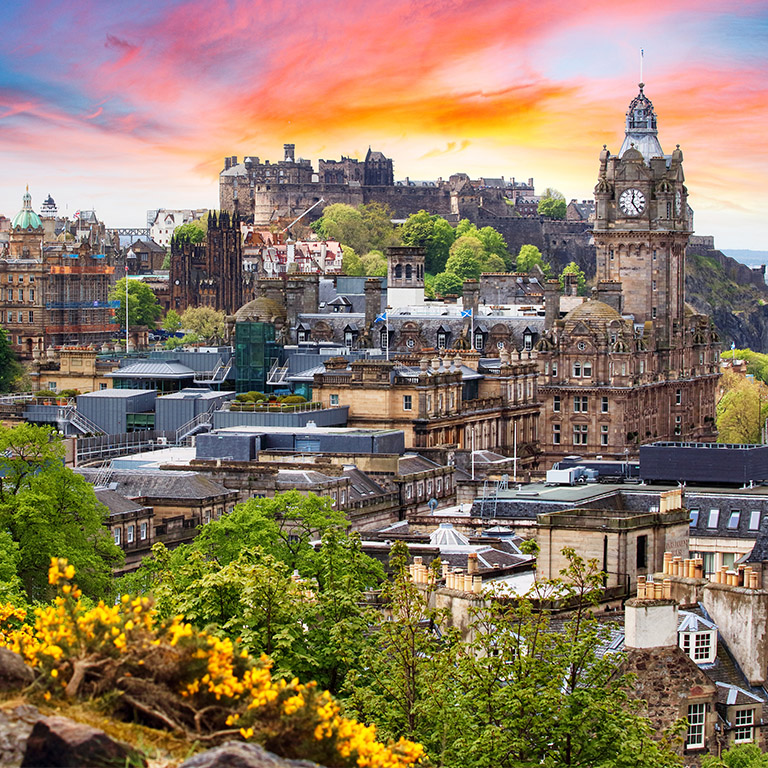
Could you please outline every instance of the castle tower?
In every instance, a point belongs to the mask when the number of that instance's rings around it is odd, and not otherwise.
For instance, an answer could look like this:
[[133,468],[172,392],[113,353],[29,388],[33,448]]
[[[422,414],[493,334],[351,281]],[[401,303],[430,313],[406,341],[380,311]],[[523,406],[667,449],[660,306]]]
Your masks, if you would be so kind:
[[687,193],[682,166],[683,156],[679,146],[669,155],[664,155],[657,134],[657,120],[653,105],[645,94],[642,82],[639,93],[630,104],[626,117],[625,138],[618,155],[613,155],[604,147],[600,155],[599,181],[595,189],[596,215],[594,233],[598,280],[620,282],[623,289],[623,312],[634,316],[635,323],[652,322],[658,349],[670,349],[679,343],[684,317],[684,253],[690,234],[687,217]]
[[14,259],[41,259],[44,229],[42,221],[32,208],[31,197],[27,186],[23,199],[23,207],[12,220],[9,238],[9,256]]

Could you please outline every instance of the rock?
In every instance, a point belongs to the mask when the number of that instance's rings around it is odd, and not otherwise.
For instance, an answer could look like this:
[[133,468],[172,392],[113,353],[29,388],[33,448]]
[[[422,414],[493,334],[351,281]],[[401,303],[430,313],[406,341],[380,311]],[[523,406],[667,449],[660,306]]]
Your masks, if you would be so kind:
[[24,688],[32,682],[34,678],[34,674],[30,668],[24,663],[22,656],[5,648],[0,648],[0,689],[5,691]]
[[186,760],[179,768],[321,768],[315,763],[283,759],[267,751],[259,745],[235,741],[229,741],[217,747],[198,754]]
[[102,731],[87,725],[76,722],[63,717],[54,716],[40,718],[35,724],[28,738],[21,768],[137,768],[146,766],[146,760],[142,754],[128,745],[115,741]]
[[13,708],[0,708],[0,765],[4,768],[18,768],[21,763],[26,746],[27,739],[35,722],[40,719],[40,713],[35,707],[28,705],[21,705]]

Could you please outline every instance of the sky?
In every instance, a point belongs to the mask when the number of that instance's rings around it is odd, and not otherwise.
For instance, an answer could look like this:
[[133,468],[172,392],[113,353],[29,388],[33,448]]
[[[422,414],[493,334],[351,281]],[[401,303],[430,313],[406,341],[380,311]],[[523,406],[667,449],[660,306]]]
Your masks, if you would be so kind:
[[145,226],[147,208],[218,208],[218,177],[226,155],[281,160],[283,143],[296,143],[296,154],[317,163],[318,158],[364,157],[369,145],[394,159],[395,179],[434,179],[456,173],[534,180],[537,191],[556,186],[570,200],[592,198],[602,144],[617,152],[622,141],[626,108],[638,89],[642,48],[645,90],[657,110],[661,145],[668,154],[680,143],[697,234],[714,234],[718,248],[768,249],[768,0],[646,0],[641,3],[622,0],[421,0],[120,0],[29,0],[3,4],[4,37],[0,62],[0,213],[13,217],[28,183],[36,210],[50,193],[63,214],[93,208],[108,227]]

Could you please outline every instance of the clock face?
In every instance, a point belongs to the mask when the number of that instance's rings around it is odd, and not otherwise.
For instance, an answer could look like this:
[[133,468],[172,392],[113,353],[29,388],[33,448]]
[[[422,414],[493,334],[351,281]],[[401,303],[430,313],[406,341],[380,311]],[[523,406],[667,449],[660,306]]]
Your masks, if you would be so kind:
[[623,213],[629,216],[636,216],[642,213],[645,207],[645,196],[640,190],[633,188],[629,188],[622,192],[619,199],[619,206]]

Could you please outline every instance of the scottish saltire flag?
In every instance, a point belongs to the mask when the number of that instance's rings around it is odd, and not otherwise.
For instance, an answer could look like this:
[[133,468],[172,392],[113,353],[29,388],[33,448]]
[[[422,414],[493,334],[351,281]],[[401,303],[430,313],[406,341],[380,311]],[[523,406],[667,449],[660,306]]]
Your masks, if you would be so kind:
[[463,317],[472,317],[473,311],[471,308],[469,309],[462,310],[460,316]]
[[387,320],[387,312],[385,312],[377,316],[375,322],[381,321],[382,322],[386,322]]

